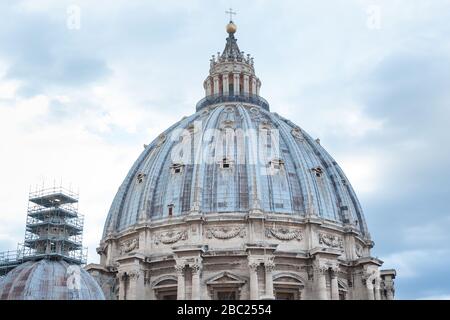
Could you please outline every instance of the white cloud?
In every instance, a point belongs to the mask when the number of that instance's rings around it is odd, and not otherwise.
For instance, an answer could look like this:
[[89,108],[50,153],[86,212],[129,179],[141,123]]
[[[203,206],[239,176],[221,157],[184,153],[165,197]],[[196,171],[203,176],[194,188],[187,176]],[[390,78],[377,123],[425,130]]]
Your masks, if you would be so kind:
[[384,261],[383,268],[391,269],[390,268],[396,269],[398,275],[403,280],[409,279],[409,280],[423,276],[429,267],[431,262],[435,262],[433,266],[435,268],[439,265],[444,265],[448,264],[449,260],[448,258],[441,259],[440,261],[436,261],[436,257],[449,257],[450,250],[446,249],[436,249],[428,248],[424,250],[411,250],[396,252],[380,258]]
[[420,300],[450,300],[450,294],[440,294],[442,295],[437,295],[427,296],[419,298],[417,299]]

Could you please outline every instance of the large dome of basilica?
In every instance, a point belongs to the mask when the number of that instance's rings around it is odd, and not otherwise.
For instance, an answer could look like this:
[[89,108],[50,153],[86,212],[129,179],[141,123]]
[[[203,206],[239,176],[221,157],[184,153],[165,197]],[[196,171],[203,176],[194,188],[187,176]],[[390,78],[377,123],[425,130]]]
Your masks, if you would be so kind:
[[260,96],[261,80],[256,76],[253,58],[239,50],[235,36],[237,26],[229,22],[225,50],[211,59],[209,75],[204,82],[205,98],[198,103],[194,114],[181,120],[169,128],[148,145],[133,165],[116,194],[106,220],[103,235],[98,252],[101,257],[100,265],[87,268],[102,283],[115,283],[104,287],[105,295],[120,299],[387,299],[393,298],[394,270],[379,271],[382,261],[369,255],[373,244],[357,197],[342,169],[320,144],[297,125],[274,112],[267,101]]

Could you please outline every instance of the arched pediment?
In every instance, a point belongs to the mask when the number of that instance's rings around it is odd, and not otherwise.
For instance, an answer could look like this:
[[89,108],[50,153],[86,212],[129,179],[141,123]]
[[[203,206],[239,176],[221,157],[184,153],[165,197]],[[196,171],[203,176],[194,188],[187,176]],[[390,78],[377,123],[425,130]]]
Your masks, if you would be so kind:
[[158,287],[172,286],[177,285],[177,278],[174,276],[170,275],[167,275],[160,277],[155,280],[152,282],[152,286],[153,288]]
[[224,271],[214,276],[206,281],[207,286],[208,285],[230,285],[241,286],[245,284],[247,280],[239,276],[234,274],[227,271]]
[[276,274],[273,278],[274,284],[292,285],[295,286],[304,286],[304,280],[299,275],[291,273],[278,273],[280,274]]

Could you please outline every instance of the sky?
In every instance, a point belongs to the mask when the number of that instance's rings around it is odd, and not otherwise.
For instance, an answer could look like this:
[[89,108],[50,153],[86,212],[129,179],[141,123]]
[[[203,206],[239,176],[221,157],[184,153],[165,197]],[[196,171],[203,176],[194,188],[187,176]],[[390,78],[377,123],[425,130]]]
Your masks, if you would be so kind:
[[84,245],[89,247],[89,262],[99,262],[95,249],[99,243],[107,213],[117,189],[143,148],[173,123],[195,112],[195,103],[205,95],[202,84],[207,75],[211,56],[224,48],[228,18],[225,12],[230,6],[238,13],[234,18],[238,28],[236,35],[240,49],[254,56],[256,72],[262,82],[261,95],[269,101],[271,110],[291,120],[314,137],[320,138],[321,143],[343,168],[359,197],[375,247],[371,253],[385,262],[383,268],[396,268],[396,299],[450,299],[450,210],[447,202],[450,195],[450,89],[450,0],[371,0],[303,1],[295,0],[209,1],[205,0],[165,1],[59,1],[40,0],[16,1],[0,0],[0,183],[0,251],[15,249],[18,242],[23,241],[29,190],[44,185],[62,184],[80,192],[79,210],[85,215]]

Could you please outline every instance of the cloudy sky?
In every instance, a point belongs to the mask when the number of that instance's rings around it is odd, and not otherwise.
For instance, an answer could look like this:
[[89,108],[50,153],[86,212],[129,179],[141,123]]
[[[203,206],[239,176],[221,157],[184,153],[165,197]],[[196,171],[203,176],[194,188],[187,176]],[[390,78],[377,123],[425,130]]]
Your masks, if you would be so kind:
[[[23,239],[29,188],[40,184],[53,185],[55,180],[80,191],[80,209],[86,221],[84,244],[89,247],[89,262],[98,262],[95,249],[99,242],[106,215],[117,188],[143,147],[171,124],[194,112],[196,102],[203,97],[202,82],[208,73],[210,56],[223,49],[226,35],[224,29],[227,19],[224,11],[231,6],[236,10],[237,36],[241,50],[253,54],[257,73],[263,84],[260,94],[270,102],[272,111],[290,119],[313,136],[321,139],[322,144],[342,166],[359,195],[375,245],[372,253],[385,261],[384,268],[397,268],[397,299],[450,298],[450,216],[447,202],[450,195],[450,134],[450,0],[408,0],[271,1],[267,0],[241,1],[95,1],[1,1],[0,66],[0,250],[14,249]],[[79,25],[74,15],[78,10],[80,14]]]

